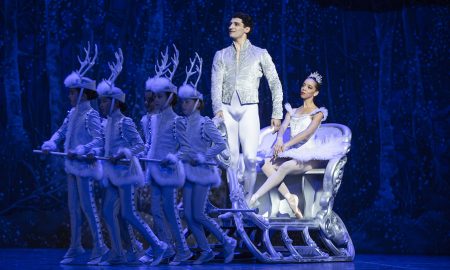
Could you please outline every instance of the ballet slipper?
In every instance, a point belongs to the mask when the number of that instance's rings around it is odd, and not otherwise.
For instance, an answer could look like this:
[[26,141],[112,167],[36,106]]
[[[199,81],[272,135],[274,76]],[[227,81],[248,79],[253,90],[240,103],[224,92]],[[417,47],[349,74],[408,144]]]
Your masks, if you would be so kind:
[[295,195],[291,194],[287,200],[290,207],[295,215],[297,219],[302,219],[303,217],[302,213],[301,212],[298,207],[298,204],[299,200],[297,195]]

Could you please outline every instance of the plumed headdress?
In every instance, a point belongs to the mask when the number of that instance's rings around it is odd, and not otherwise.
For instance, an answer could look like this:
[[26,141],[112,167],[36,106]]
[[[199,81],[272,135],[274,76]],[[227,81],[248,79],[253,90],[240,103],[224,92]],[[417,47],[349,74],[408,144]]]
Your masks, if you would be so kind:
[[[145,91],[151,91],[156,93],[161,92],[168,92],[176,94],[177,92],[177,88],[172,82],[172,80],[179,63],[179,52],[174,44],[174,54],[171,58],[171,62],[169,64],[168,47],[166,47],[165,53],[161,53],[161,61],[157,60],[155,67],[155,71],[156,73],[154,77],[149,77],[145,84]],[[172,69],[169,68],[172,64]]]
[[110,97],[118,100],[123,103],[125,102],[125,94],[120,88],[116,87],[114,83],[118,76],[122,70],[123,60],[123,54],[121,49],[119,47],[118,52],[115,53],[116,63],[107,63],[111,71],[111,74],[108,79],[104,79],[97,87],[97,91],[100,97]]
[[[203,95],[197,90],[197,86],[201,76],[202,72],[202,63],[203,61],[198,54],[199,53],[195,53],[195,55],[194,59],[190,59],[190,68],[186,67],[186,78],[182,86],[179,87],[178,96],[183,99],[198,99],[203,100]],[[196,73],[198,73],[198,75],[197,79],[195,83],[189,82],[189,78]],[[195,70],[193,71],[194,66]],[[198,64],[195,63],[198,62]]]
[[88,77],[84,77],[84,75],[95,63],[97,56],[98,51],[97,50],[97,45],[95,45],[95,51],[94,56],[91,60],[90,51],[90,43],[88,43],[88,47],[84,49],[86,56],[83,62],[78,55],[78,60],[80,63],[80,68],[74,71],[67,76],[64,81],[64,85],[68,88],[74,88],[87,89],[91,90],[96,91],[96,82]]

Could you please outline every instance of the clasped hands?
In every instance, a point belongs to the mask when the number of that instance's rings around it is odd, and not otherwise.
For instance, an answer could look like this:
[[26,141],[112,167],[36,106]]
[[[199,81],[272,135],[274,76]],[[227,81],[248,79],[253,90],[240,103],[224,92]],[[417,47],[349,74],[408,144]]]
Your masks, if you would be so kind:
[[287,150],[288,147],[284,144],[282,139],[280,138],[278,138],[277,141],[273,147],[273,155],[276,159],[278,156],[278,155],[286,150]]

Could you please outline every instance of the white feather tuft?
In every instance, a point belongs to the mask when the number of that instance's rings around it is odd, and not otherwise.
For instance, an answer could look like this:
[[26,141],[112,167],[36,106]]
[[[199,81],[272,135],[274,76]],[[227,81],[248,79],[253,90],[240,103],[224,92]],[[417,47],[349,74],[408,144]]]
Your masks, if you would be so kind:
[[161,92],[171,92],[176,93],[176,88],[168,78],[162,77],[154,77],[148,79],[145,86],[147,91],[151,91],[156,93]]
[[95,82],[95,81],[87,77],[81,77],[77,72],[73,72],[67,76],[64,81],[64,83],[65,87],[70,88],[82,88],[96,91]]

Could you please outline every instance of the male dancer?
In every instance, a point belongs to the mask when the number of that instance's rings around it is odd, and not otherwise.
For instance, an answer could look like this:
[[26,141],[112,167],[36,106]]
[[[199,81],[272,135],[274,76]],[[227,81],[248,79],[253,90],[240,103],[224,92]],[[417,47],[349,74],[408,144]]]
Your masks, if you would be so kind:
[[261,77],[264,75],[268,81],[272,96],[272,114],[271,125],[275,132],[279,129],[283,115],[282,106],[283,95],[282,88],[275,66],[267,50],[252,45],[248,39],[253,27],[252,17],[247,14],[238,12],[233,15],[229,26],[229,35],[233,41],[232,45],[216,52],[213,62],[212,71],[212,84],[211,93],[214,116],[223,118],[228,134],[228,142],[231,154],[231,169],[237,171],[239,156],[239,144],[241,145],[245,164],[244,179],[244,188],[247,193],[245,198],[250,198],[253,193],[256,177],[256,165],[255,161],[258,147],[260,125],[258,109],[258,90]]

